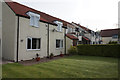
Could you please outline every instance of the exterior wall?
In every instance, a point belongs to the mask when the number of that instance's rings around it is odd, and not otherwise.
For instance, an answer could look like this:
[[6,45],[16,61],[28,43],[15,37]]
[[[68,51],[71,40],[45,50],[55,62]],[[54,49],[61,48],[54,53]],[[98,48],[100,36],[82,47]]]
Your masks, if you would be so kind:
[[112,37],[102,37],[103,44],[106,44],[110,41],[118,41],[118,39],[112,39]]
[[96,39],[97,44],[101,44],[101,36],[98,36]]
[[[21,17],[19,19],[19,53],[18,58],[19,56],[19,61],[22,60],[28,60],[34,58],[35,58],[37,53],[40,55],[40,58],[46,57],[47,55],[47,30],[46,23],[40,22],[39,23],[39,27],[38,28],[30,26],[30,19],[25,18]],[[28,37],[35,38],[41,38],[41,45],[40,50],[27,50],[27,39]]]
[[[38,53],[39,54],[41,58],[46,57],[47,57],[47,34],[48,36],[47,31],[48,27],[46,27],[46,23],[40,22],[39,23],[40,27],[39,28],[33,27],[29,25],[30,21],[30,20],[26,18],[20,17],[19,22],[19,26],[20,24],[19,29],[20,29],[19,36],[19,56],[18,54],[19,58],[19,62],[21,60],[27,60],[32,59],[36,57],[36,53]],[[64,53],[64,30],[63,28],[62,32],[56,32],[56,31],[54,32],[51,30],[56,29],[57,31],[57,26],[51,25],[49,23],[49,56],[51,52],[52,54],[53,52],[54,56],[55,56],[60,54],[61,52]],[[41,46],[40,50],[27,50],[27,39],[28,37],[35,38],[41,38],[41,43],[40,47]],[[63,41],[63,48],[57,49],[56,48],[56,39],[62,39]]]
[[2,50],[1,52],[2,48],[1,50],[2,40],[2,2],[0,0],[0,60],[2,57]]
[[[62,32],[56,32],[58,31],[53,32],[52,30],[54,29],[57,30],[57,26],[50,25],[49,28],[49,41],[50,39],[49,43],[50,45],[49,46],[49,50],[50,48],[49,54],[53,53],[55,55],[60,55],[61,51],[64,55],[64,48],[65,50],[64,45],[64,34],[65,30],[66,29],[62,28]],[[56,48],[56,39],[62,39],[63,41],[63,48],[58,48],[60,49]]]
[[95,43],[93,42],[99,42],[96,40],[99,40],[94,38],[97,36],[94,35],[93,37],[92,34],[89,33],[84,35],[91,40],[91,44]]
[[95,44],[96,40],[95,39],[95,34],[93,37],[91,34],[91,44]]
[[91,34],[84,34],[87,38],[91,39],[91,37],[92,39]]
[[1,31],[2,27],[2,2],[0,0],[0,40],[2,35],[2,29]]
[[2,54],[3,58],[10,60],[14,60],[15,62],[16,58],[16,53],[15,55],[16,51],[16,43],[15,45],[16,41],[16,31],[17,25],[16,21],[17,23],[17,18],[14,13],[8,6],[6,3],[3,3],[2,6],[2,13],[3,11],[2,19],[2,23],[3,21],[2,26],[3,26],[2,29],[2,36],[3,34],[2,39],[2,52],[3,56]]
[[72,45],[73,47],[73,40],[72,40],[67,37],[66,38],[66,52],[68,55],[68,50]]

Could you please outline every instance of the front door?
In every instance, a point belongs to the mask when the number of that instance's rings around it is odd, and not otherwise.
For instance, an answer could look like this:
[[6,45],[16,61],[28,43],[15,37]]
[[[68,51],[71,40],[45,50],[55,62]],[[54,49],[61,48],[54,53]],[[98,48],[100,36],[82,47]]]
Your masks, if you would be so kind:
[[77,40],[73,40],[73,46],[77,46]]

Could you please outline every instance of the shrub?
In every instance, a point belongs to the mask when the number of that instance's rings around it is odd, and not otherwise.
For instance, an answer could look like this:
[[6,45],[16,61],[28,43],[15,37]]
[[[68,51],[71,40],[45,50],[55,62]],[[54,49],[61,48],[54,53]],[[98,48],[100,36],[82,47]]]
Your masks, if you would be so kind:
[[51,53],[49,58],[51,59],[55,56],[53,55],[55,54]]
[[116,41],[111,41],[107,44],[118,44],[118,42]]
[[113,44],[110,44],[106,45],[79,45],[77,46],[78,54],[83,55],[94,56],[98,56],[111,57],[118,57],[120,46],[120,45],[116,44],[117,45]]
[[71,46],[69,50],[68,48],[68,53],[71,54],[77,54],[77,47],[75,46]]

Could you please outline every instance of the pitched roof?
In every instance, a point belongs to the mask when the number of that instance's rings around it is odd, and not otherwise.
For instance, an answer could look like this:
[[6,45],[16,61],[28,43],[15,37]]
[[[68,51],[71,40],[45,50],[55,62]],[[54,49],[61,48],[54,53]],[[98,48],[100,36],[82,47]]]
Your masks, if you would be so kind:
[[67,37],[73,40],[78,40],[78,38],[70,34],[66,34]]
[[82,36],[85,40],[91,40],[89,38]]
[[87,31],[91,31],[91,30],[83,26],[81,26],[81,25],[74,22],[71,22],[74,24],[78,26]]
[[101,30],[100,35],[103,37],[112,37],[114,35],[119,33],[120,32],[120,28],[116,28],[118,29],[111,29]]
[[31,8],[24,5],[20,4],[16,2],[14,2],[10,0],[5,0],[6,4],[11,8],[16,15],[25,16],[23,17],[28,17],[29,19],[29,17],[26,13],[30,11],[35,13],[40,14],[40,20],[43,21],[55,24],[52,22],[55,21],[57,21],[55,20],[63,22],[63,25],[66,26],[68,25],[66,24],[70,24],[70,23],[61,19],[57,18],[45,13]]
[[[20,4],[19,3],[8,0],[5,0],[6,4],[11,8],[16,15],[20,15],[25,17],[29,17],[26,13],[30,11],[35,13],[39,14],[39,11],[36,10],[28,7],[24,5]],[[46,19],[41,16],[40,20],[48,22]]]

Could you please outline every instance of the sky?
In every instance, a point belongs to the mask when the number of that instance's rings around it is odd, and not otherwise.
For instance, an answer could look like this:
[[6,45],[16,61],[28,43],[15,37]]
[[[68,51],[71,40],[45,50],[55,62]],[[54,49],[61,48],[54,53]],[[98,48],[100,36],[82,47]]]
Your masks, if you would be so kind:
[[81,25],[86,27],[95,31],[100,30],[107,29],[111,29],[118,28],[118,3],[120,0],[12,0],[18,2],[25,5],[35,9],[46,13],[64,20],[69,22],[73,22],[81,24]]

